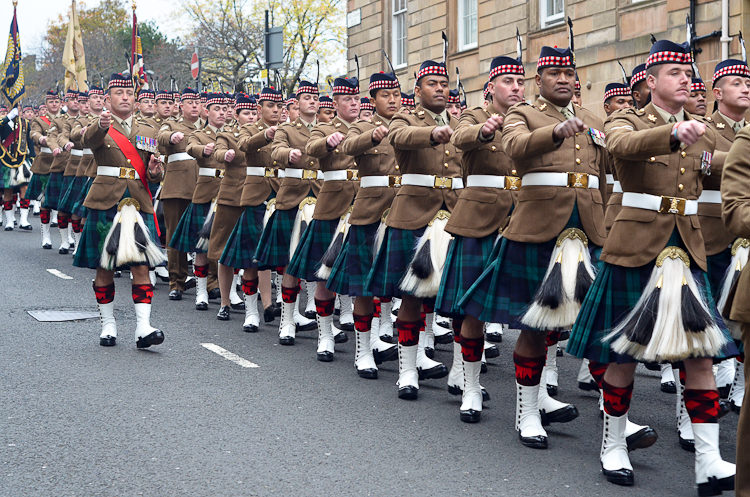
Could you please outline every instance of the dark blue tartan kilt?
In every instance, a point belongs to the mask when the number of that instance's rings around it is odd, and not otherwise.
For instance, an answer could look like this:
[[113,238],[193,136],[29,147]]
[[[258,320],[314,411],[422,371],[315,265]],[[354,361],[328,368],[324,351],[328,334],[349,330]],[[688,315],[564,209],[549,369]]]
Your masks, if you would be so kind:
[[202,227],[211,206],[211,202],[200,204],[195,204],[191,202],[186,209],[179,222],[168,245],[168,246],[181,252],[186,252],[206,253],[206,250],[201,250],[196,247],[199,238],[198,234]]
[[63,180],[63,172],[53,172],[55,173],[50,173],[48,182],[44,191],[44,198],[43,207],[47,209],[58,210],[58,206]]
[[30,180],[26,191],[25,198],[31,200],[40,200],[46,188],[46,186],[49,180],[49,174],[38,174],[34,173]]
[[340,253],[337,257],[326,285],[328,289],[338,294],[354,296],[373,296],[365,287],[367,277],[373,265],[375,239],[380,223],[379,221],[368,225],[350,225],[348,232]]
[[85,177],[84,175],[82,184],[77,198],[74,203],[73,207],[72,214],[76,215],[82,218],[87,218],[88,209],[83,205],[86,198],[93,182],[93,178]]
[[[113,207],[105,210],[88,209],[88,216],[82,232],[80,242],[73,261],[73,265],[77,267],[96,269],[100,267],[99,265],[104,242],[117,212],[117,204]],[[153,215],[140,213],[149,232],[152,241],[158,240]],[[125,265],[127,266],[115,268],[118,270],[128,269],[131,265]],[[126,190],[122,198],[130,197],[129,192]]]
[[263,220],[266,210],[266,205],[263,203],[257,206],[246,206],[240,216],[228,239],[223,252],[219,261],[222,264],[234,268],[254,268],[258,266],[253,259],[263,227]]
[[365,282],[365,287],[369,294],[381,297],[402,297],[404,293],[399,286],[401,281],[404,276],[413,257],[418,240],[423,234],[426,227],[413,230],[409,230],[387,227],[384,239]]
[[333,220],[319,220],[313,219],[302,234],[298,245],[288,265],[286,272],[295,277],[308,281],[321,281],[316,273],[320,267],[321,260],[332,241],[341,218],[337,218]]
[[260,237],[254,258],[256,260],[259,267],[270,268],[278,268],[287,266],[289,263],[289,252],[292,232],[296,216],[299,208],[295,207],[287,210],[281,210],[277,209],[273,212]]
[[474,238],[458,236],[454,237],[450,244],[436,300],[435,309],[443,316],[455,318],[463,316],[463,309],[457,304],[469,288],[481,275],[489,260],[497,241],[498,235],[494,233],[482,238]]
[[[640,267],[630,268],[606,263],[601,260],[597,275],[584,300],[568,341],[567,351],[580,358],[587,358],[592,361],[603,363],[629,363],[635,361],[631,356],[612,352],[609,343],[602,341],[605,336],[632,310],[641,296],[649,280],[655,265],[655,261]],[[738,351],[726,326],[716,310],[716,305],[709,305],[715,320],[727,339],[727,344],[716,359],[738,356]],[[706,271],[702,271],[695,263],[691,262],[690,270],[706,302],[714,302]],[[675,245],[684,248],[676,232],[670,239],[667,245]]]
[[8,189],[13,187],[10,185],[11,175],[11,168],[4,165],[0,164],[0,186],[4,189]]
[[707,271],[708,279],[715,303],[717,303],[720,296],[721,286],[732,259],[731,250],[731,246],[719,253],[711,256],[707,256]]
[[58,202],[58,211],[71,214],[73,210],[73,205],[77,194],[77,190],[81,188],[82,181],[77,181],[79,178],[75,176],[64,176],[63,179],[60,196]]

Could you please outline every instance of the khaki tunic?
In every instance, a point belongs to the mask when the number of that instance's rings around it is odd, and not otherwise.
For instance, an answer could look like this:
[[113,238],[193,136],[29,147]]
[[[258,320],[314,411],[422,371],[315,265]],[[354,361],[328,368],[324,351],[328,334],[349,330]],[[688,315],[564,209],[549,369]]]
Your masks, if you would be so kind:
[[[320,168],[317,159],[305,153],[307,141],[310,137],[310,132],[304,122],[299,117],[295,122],[281,124],[276,132],[271,147],[271,156],[273,160],[273,165],[282,168],[288,167],[316,171]],[[281,183],[276,199],[276,208],[280,210],[296,209],[304,198],[311,195],[318,196],[323,182],[315,179],[303,179],[284,177]],[[289,152],[293,149],[299,149],[302,153],[300,160],[295,164],[288,164]]]
[[[191,159],[168,162],[168,157],[173,154],[187,153],[187,147],[190,135],[197,130],[196,125],[183,119],[162,121],[159,117],[160,122],[158,136],[159,151],[164,158],[165,168],[165,176],[160,194],[160,199],[183,199],[188,200],[192,199],[198,177],[198,165],[195,159]],[[180,131],[184,136],[183,140],[176,144],[171,143],[171,135]],[[155,123],[157,119],[151,118]]]
[[42,145],[40,141],[42,137],[48,137],[50,128],[54,126],[52,123],[53,116],[44,116],[51,121],[49,124],[40,117],[34,118],[30,124],[30,135],[35,145],[36,155],[32,164],[31,171],[35,174],[39,174],[44,175],[49,174],[49,170],[54,157],[51,153],[42,151],[42,147],[51,149],[48,141],[48,145]]
[[[196,159],[198,168],[212,168],[219,169],[223,171],[225,167],[224,161],[216,161],[213,154],[210,156],[203,156],[203,150],[206,144],[213,143],[217,144],[218,138],[218,134],[207,126],[204,128],[193,132],[187,139],[186,152]],[[192,197],[192,202],[196,204],[203,204],[211,202],[217,197],[221,181],[220,177],[198,176]]]
[[[253,124],[245,124],[240,128],[238,146],[244,154],[247,166],[270,168],[274,162],[271,156],[271,142],[266,137],[265,133],[271,126],[261,120]],[[273,184],[281,185],[277,178],[246,175],[244,181],[240,202],[240,206],[257,206],[265,202],[276,189]]]

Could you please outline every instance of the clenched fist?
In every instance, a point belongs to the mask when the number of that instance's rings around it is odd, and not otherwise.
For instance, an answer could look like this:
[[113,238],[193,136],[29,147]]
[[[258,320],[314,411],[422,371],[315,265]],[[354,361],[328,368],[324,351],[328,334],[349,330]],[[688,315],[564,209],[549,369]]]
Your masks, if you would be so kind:
[[433,129],[431,135],[432,140],[435,142],[445,144],[443,143],[448,143],[453,132],[452,128],[447,125],[442,126],[438,126]]
[[289,153],[289,163],[292,164],[297,164],[301,158],[302,155],[300,150],[298,149],[291,149]]
[[235,157],[235,151],[232,149],[230,149],[225,152],[224,159],[225,162],[232,162],[232,161]]
[[173,144],[179,144],[184,138],[184,134],[181,132],[174,132],[170,137],[170,142]]
[[380,125],[373,131],[372,136],[372,141],[377,144],[381,142],[388,134],[389,130],[386,126]]
[[265,130],[264,135],[267,141],[270,141],[274,139],[275,133],[277,129],[277,126],[272,126]]
[[485,122],[481,129],[481,133],[482,137],[486,139],[490,139],[497,130],[501,129],[504,121],[504,117],[497,115],[493,115]]
[[561,140],[575,136],[576,133],[583,132],[586,128],[585,124],[577,116],[564,121],[556,126],[553,131],[553,135],[556,140]]
[[209,157],[214,151],[215,147],[215,143],[211,142],[204,146],[203,153],[204,157]]
[[705,133],[706,125],[697,121],[692,120],[675,123],[672,129],[672,133],[679,141],[687,146],[689,146],[697,142]]
[[102,129],[107,129],[111,126],[112,122],[111,112],[107,110],[103,110],[100,115],[99,123],[99,127]]
[[334,149],[343,141],[346,136],[340,132],[336,132],[326,138],[326,143],[329,149]]

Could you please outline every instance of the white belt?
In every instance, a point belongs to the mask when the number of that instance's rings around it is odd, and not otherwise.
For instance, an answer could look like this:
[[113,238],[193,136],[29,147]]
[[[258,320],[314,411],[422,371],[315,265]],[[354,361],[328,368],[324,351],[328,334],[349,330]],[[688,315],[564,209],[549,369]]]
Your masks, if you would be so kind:
[[719,204],[722,202],[720,190],[703,190],[697,201],[700,203],[704,203]]
[[83,156],[83,150],[75,149],[71,149],[70,152],[72,156],[81,157]]
[[620,182],[616,180],[613,184],[613,189],[612,193],[623,193],[622,187]]
[[655,211],[662,213],[685,215],[697,215],[698,205],[698,200],[687,200],[683,198],[653,195],[644,193],[624,192],[622,200],[623,207],[631,207]]
[[609,185],[611,185],[615,183],[614,175],[612,174],[606,174],[606,183]]
[[288,166],[285,170],[285,177],[293,178],[298,179],[306,179],[310,180],[317,179],[323,179],[323,175],[322,171],[310,170],[306,169],[294,168],[288,168]]
[[134,168],[126,167],[102,166],[97,166],[96,174],[99,176],[107,176],[116,177],[124,179],[139,180],[140,178],[139,174]]
[[521,181],[519,177],[515,176],[493,175],[468,175],[466,185],[468,187],[485,187],[501,189],[516,190],[521,187]]
[[263,167],[246,167],[246,175],[248,176],[267,177],[271,178],[272,177],[277,177],[280,171],[278,169],[267,167],[269,168]]
[[194,160],[194,158],[189,154],[185,152],[182,152],[178,153],[170,154],[167,159],[167,163],[169,163],[181,161]]
[[323,171],[323,177],[324,181],[355,181],[359,179],[357,170],[334,170],[332,171]]
[[397,187],[401,186],[401,176],[395,175],[384,175],[382,176],[366,176],[360,178],[360,188],[387,187]]
[[82,150],[82,154],[85,155],[93,155],[93,151],[89,148],[85,148],[83,149]]
[[462,177],[442,177],[433,175],[421,174],[402,174],[401,185],[417,186],[440,189],[450,189],[455,190],[464,188]]
[[40,150],[41,150],[42,153],[46,153],[51,154],[52,152],[52,150],[48,147],[43,146]]
[[599,188],[599,177],[585,173],[581,173],[569,172],[565,173],[545,172],[539,172],[535,173],[528,173],[522,177],[522,186],[551,186],[595,189]]
[[215,168],[211,168],[199,167],[199,176],[213,177],[218,178],[223,178],[224,174],[224,170],[219,169]]

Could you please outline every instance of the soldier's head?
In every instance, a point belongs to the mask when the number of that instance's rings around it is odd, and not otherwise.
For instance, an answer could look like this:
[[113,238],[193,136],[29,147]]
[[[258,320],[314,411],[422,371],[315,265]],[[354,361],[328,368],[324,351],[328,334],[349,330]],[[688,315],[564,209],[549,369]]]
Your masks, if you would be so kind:
[[604,102],[604,110],[607,116],[613,113],[614,111],[633,107],[633,99],[630,88],[628,85],[621,83],[610,83],[605,87]]
[[30,105],[24,105],[22,109],[22,117],[26,119],[26,120],[30,120],[34,118],[35,117],[35,113],[34,108]]
[[208,123],[216,128],[220,128],[225,124],[227,117],[227,107],[224,101],[224,97],[220,94],[216,93],[208,93],[206,103],[207,113],[208,111],[207,117]]
[[537,64],[537,73],[535,80],[540,92],[540,95],[555,105],[561,107],[567,106],[574,96],[576,74],[575,69],[575,60],[572,52],[568,49],[553,47],[543,46]]
[[261,90],[258,101],[258,107],[261,119],[270,125],[274,125],[278,124],[281,118],[282,110],[285,106],[282,93],[274,88],[272,87],[266,87]]
[[693,77],[690,86],[690,94],[687,101],[684,105],[685,110],[692,114],[696,115],[705,116],[707,109],[707,102],[706,100],[707,92],[705,84],[702,79]]
[[324,95],[319,97],[319,106],[318,111],[316,117],[318,122],[326,123],[331,121],[336,116],[336,112],[333,101],[329,96]]
[[84,115],[89,113],[89,99],[88,92],[84,91],[80,91],[78,95],[79,112]]
[[239,125],[241,126],[245,124],[251,124],[257,121],[257,117],[258,105],[254,97],[243,94],[238,94],[234,103],[234,110],[236,114],[236,118]]
[[299,104],[295,96],[290,96],[287,100],[283,109],[281,118],[279,122],[284,122],[287,117],[291,121],[295,121],[299,116]]
[[343,120],[350,123],[355,121],[358,117],[360,108],[359,85],[357,78],[335,78],[332,90],[334,108],[338,116]]
[[573,98],[571,99],[573,103],[577,105],[582,106],[582,90],[581,85],[578,74],[576,73],[574,88]]
[[645,63],[636,66],[633,70],[630,82],[631,93],[633,97],[635,107],[640,109],[646,106],[650,101],[650,90],[646,82],[646,66]]
[[180,105],[183,118],[187,121],[193,123],[200,117],[201,109],[200,95],[197,91],[191,88],[184,88],[180,95]]
[[462,109],[459,91],[458,89],[451,89],[449,91],[446,103],[446,108],[448,111],[448,113],[457,119],[459,119],[461,115]]
[[728,117],[734,119],[735,116],[743,116],[735,121],[741,121],[750,106],[750,71],[745,61],[730,59],[719,63],[716,67],[714,73],[712,86],[715,99],[718,105],[718,110]]
[[659,40],[652,45],[651,50],[646,62],[646,81],[651,93],[651,98],[655,105],[667,110],[679,110],[686,104],[690,96],[690,87],[693,74],[691,50],[687,43],[679,44],[666,40]]
[[505,114],[511,106],[523,101],[524,97],[525,71],[522,62],[514,58],[504,56],[494,57],[491,63],[489,75],[489,80],[486,86],[485,101],[489,98],[493,112],[501,114]]
[[156,112],[160,118],[165,119],[172,115],[172,111],[173,101],[171,93],[169,91],[161,90],[155,94],[155,106]]
[[409,112],[415,109],[416,106],[415,101],[415,97],[414,93],[406,94],[408,93],[401,92],[401,111],[405,112]]
[[141,114],[147,117],[152,117],[156,113],[155,102],[155,95],[154,91],[146,89],[147,90],[142,90],[138,93],[137,102],[137,107]]
[[375,107],[371,102],[369,98],[364,97],[360,99],[360,105],[359,118],[363,120],[369,120],[374,113]]
[[72,115],[76,115],[79,112],[80,108],[78,101],[79,92],[71,89],[68,89],[65,94],[65,104],[68,110]]
[[439,63],[431,60],[427,60],[421,64],[420,68],[417,74],[415,89],[415,96],[418,97],[422,106],[434,113],[441,113],[446,109],[449,91],[449,81],[447,69],[444,63]]
[[93,86],[89,88],[89,111],[95,114],[99,114],[103,110],[104,102],[105,98],[103,89],[97,86]]
[[116,73],[111,76],[109,81],[106,98],[110,111],[116,116],[121,119],[125,119],[131,116],[133,112],[135,102],[134,87],[132,78],[128,75]]
[[298,89],[296,95],[298,103],[300,117],[308,122],[312,122],[318,112],[319,104],[319,92],[317,83],[313,83],[302,80],[299,83]]
[[378,72],[371,75],[368,89],[370,96],[370,100],[374,107],[374,111],[387,119],[391,119],[399,109],[401,105],[401,94],[399,81],[393,73]]
[[40,104],[38,110],[38,115],[46,115],[48,111],[46,104]]

